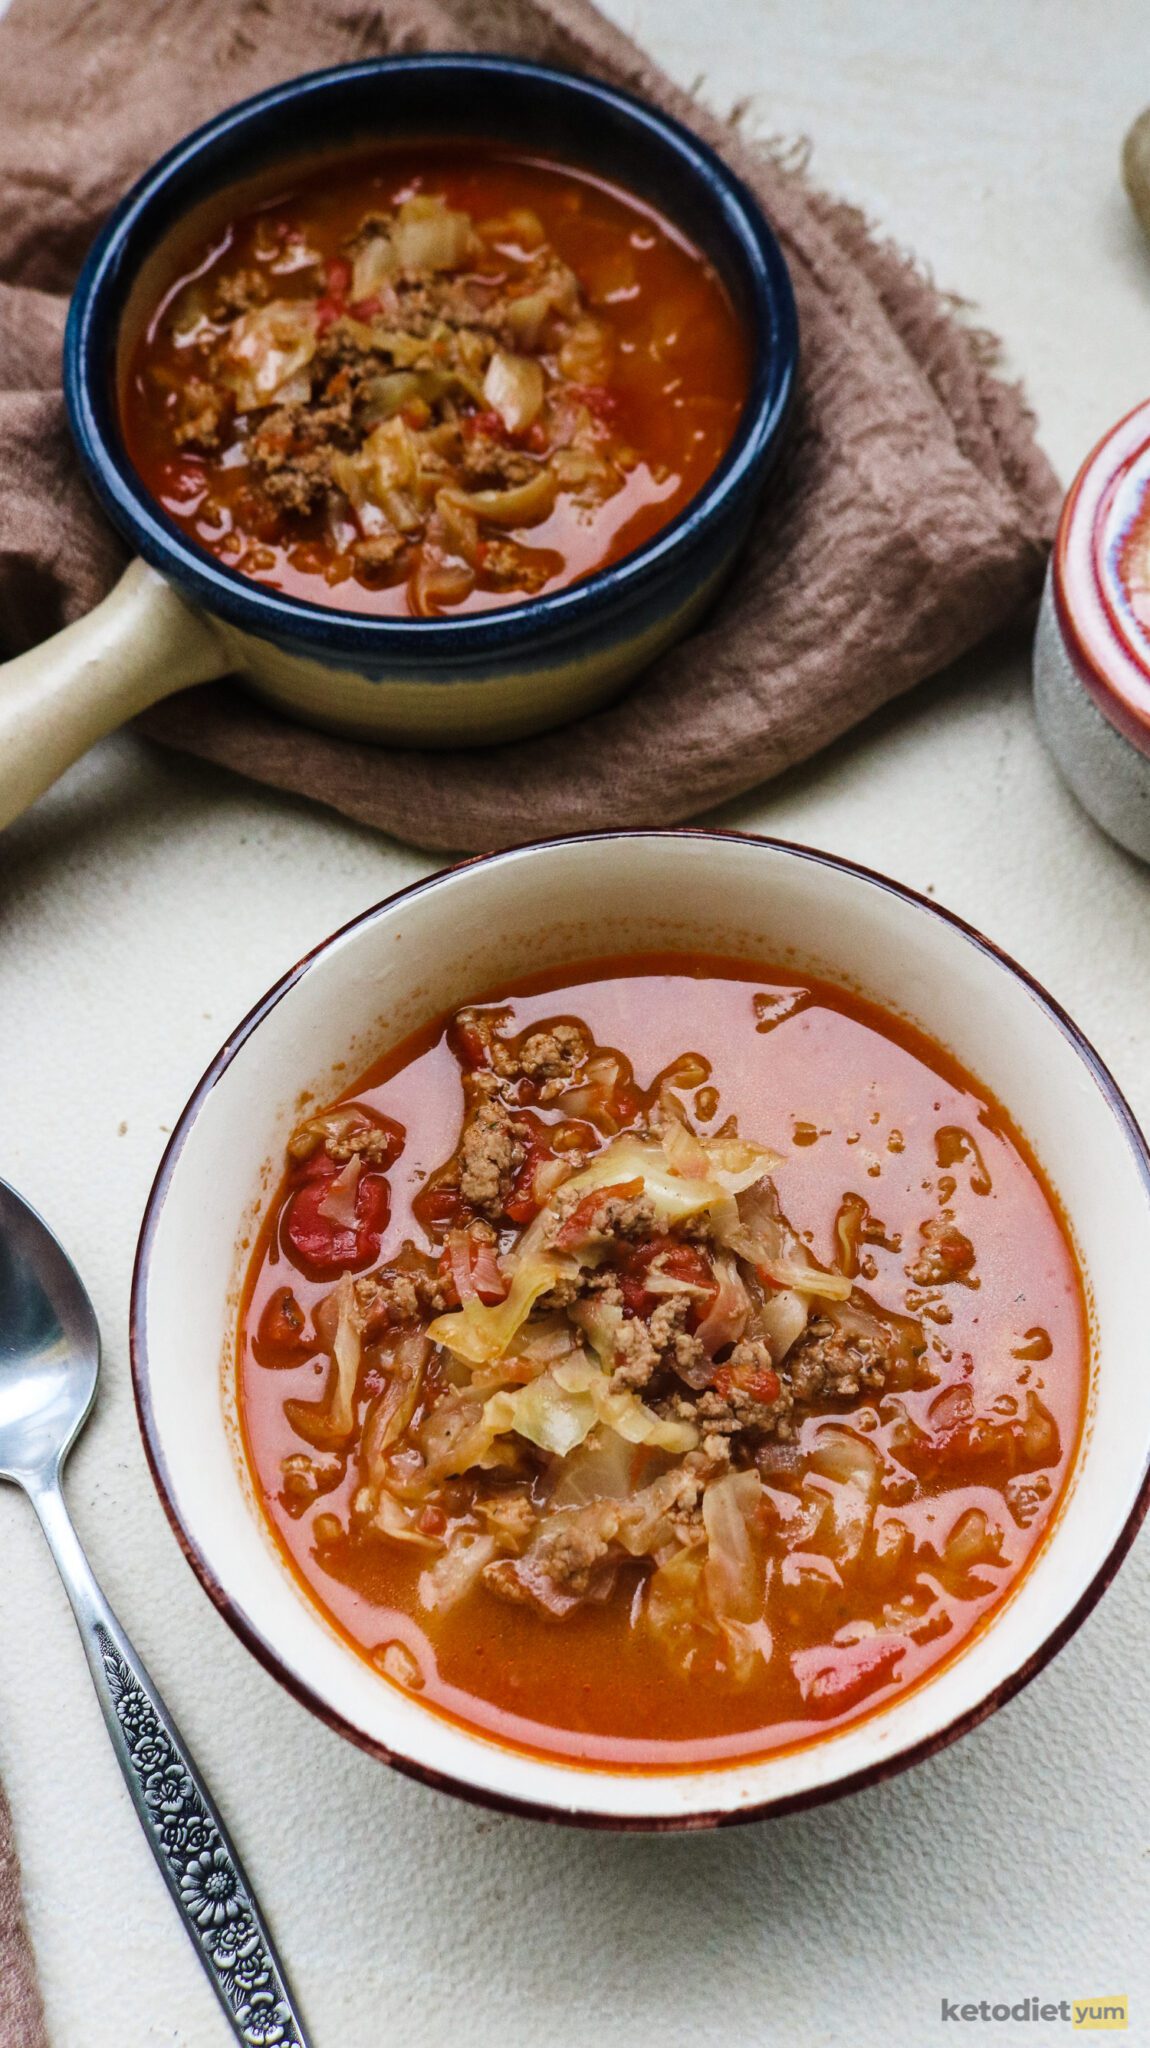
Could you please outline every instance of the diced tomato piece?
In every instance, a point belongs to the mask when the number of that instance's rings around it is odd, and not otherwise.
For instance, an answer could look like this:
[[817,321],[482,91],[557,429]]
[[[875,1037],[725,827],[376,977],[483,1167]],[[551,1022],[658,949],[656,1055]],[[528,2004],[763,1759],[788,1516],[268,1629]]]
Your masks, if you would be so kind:
[[695,1246],[668,1235],[662,1235],[622,1249],[619,1275],[625,1306],[632,1314],[647,1317],[661,1297],[647,1288],[646,1279],[651,1267],[658,1261],[660,1270],[692,1286],[708,1289],[707,1297],[692,1297],[688,1325],[691,1329],[705,1317],[718,1290],[717,1278],[705,1255]]
[[720,1366],[714,1374],[711,1384],[724,1400],[728,1398],[732,1388],[737,1388],[755,1400],[767,1404],[777,1400],[781,1386],[778,1374],[771,1368],[756,1368]]
[[343,258],[336,257],[328,260],[325,266],[325,280],[328,292],[333,299],[344,299],[351,285],[352,273],[351,265]]
[[458,1186],[447,1184],[433,1185],[420,1190],[413,1200],[412,1209],[418,1220],[431,1237],[440,1238],[449,1230],[457,1226],[465,1216],[465,1208]]
[[387,1180],[375,1173],[362,1172],[356,1190],[356,1223],[353,1230],[320,1213],[339,1168],[324,1152],[307,1161],[301,1181],[286,1210],[284,1228],[293,1253],[305,1267],[320,1273],[338,1272],[368,1264],[378,1256],[381,1240],[390,1212],[390,1189]]
[[526,1143],[524,1160],[517,1172],[504,1206],[505,1213],[511,1221],[523,1226],[533,1220],[542,1205],[536,1194],[534,1185],[536,1169],[545,1161],[554,1157],[544,1137],[533,1130]]
[[310,1347],[306,1336],[306,1317],[290,1285],[275,1290],[269,1297],[260,1316],[254,1348],[259,1364],[273,1367],[298,1364]]
[[447,1526],[447,1517],[441,1508],[432,1503],[424,1507],[417,1519],[417,1528],[424,1534],[434,1537],[443,1536]]
[[654,1306],[657,1298],[649,1294],[643,1283],[625,1272],[621,1272],[618,1277],[625,1311],[632,1316],[638,1318],[645,1318]]
[[202,459],[192,456],[181,456],[166,462],[160,468],[160,494],[163,499],[171,499],[182,505],[202,495],[207,485],[206,469]]
[[594,1189],[582,1198],[563,1224],[555,1240],[557,1249],[568,1249],[580,1243],[595,1230],[597,1218],[610,1200],[630,1200],[642,1194],[644,1182],[640,1176],[630,1180]]
[[493,439],[502,440],[506,438],[506,430],[501,416],[493,410],[481,410],[464,418],[462,425],[465,435],[471,437],[482,436]]
[[349,311],[353,317],[361,321],[367,321],[380,313],[382,309],[382,301],[376,294],[350,304]]
[[599,420],[609,420],[618,412],[618,400],[617,395],[604,386],[598,385],[570,386],[570,396],[580,402]]
[[463,1066],[471,1072],[490,1067],[490,1050],[487,1037],[475,1020],[468,1018],[453,1021],[448,1034],[449,1042],[456,1057]]
[[317,301],[316,310],[318,331],[322,334],[342,315],[344,309],[342,303],[327,295]]

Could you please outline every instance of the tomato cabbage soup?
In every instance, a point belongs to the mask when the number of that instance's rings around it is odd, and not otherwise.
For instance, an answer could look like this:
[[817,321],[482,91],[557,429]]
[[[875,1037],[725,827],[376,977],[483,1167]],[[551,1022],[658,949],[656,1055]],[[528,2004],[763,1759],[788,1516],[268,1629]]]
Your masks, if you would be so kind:
[[146,485],[187,536],[240,572],[300,599],[361,612],[424,617],[501,607],[570,584],[644,544],[697,494],[728,448],[749,388],[746,338],[722,283],[701,252],[645,203],[584,172],[474,144],[397,149],[306,175],[190,253],[151,316],[131,364],[122,411],[128,453]]
[[239,1343],[239,1395],[248,1454],[267,1519],[305,1589],[381,1676],[500,1740],[571,1759],[650,1767],[754,1754],[808,1738],[897,1695],[953,1654],[1018,1579],[1052,1519],[1079,1436],[1088,1370],[1081,1278],[1054,1197],[1003,1110],[933,1042],[843,989],[740,961],[679,955],[600,960],[514,984],[410,1036],[331,1106],[307,1098],[250,1265]]

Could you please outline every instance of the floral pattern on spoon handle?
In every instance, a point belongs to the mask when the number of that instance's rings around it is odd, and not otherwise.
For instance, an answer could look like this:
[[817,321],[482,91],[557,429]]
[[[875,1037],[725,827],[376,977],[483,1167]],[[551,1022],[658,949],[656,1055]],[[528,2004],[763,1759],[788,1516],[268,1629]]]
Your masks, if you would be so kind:
[[125,1770],[131,1774],[138,1806],[169,1885],[201,1949],[204,1962],[240,2040],[250,2048],[308,2048],[297,2024],[275,1956],[230,1845],[183,1755],[177,1739],[144,1684],[106,1628],[97,1623],[95,1630],[116,1720],[123,1739]]

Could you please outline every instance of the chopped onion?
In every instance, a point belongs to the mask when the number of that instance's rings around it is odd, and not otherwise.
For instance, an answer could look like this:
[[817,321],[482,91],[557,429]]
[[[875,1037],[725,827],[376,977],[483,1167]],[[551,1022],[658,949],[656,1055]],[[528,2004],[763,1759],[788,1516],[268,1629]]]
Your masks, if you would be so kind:
[[744,1332],[751,1307],[750,1298],[733,1262],[730,1258],[719,1257],[714,1260],[714,1269],[719,1286],[706,1317],[699,1323],[696,1334],[708,1357],[713,1357],[724,1345],[737,1342]]
[[778,1288],[768,1294],[756,1314],[756,1328],[766,1343],[774,1365],[779,1365],[805,1330],[809,1317],[808,1298],[793,1288]]
[[415,1527],[412,1511],[406,1508],[384,1487],[371,1492],[368,1488],[357,1499],[357,1508],[366,1494],[370,1511],[367,1525],[372,1533],[393,1542],[438,1552],[442,1547],[439,1540],[428,1536]]
[[452,1275],[461,1307],[478,1299],[478,1292],[472,1275],[471,1240],[468,1231],[457,1230],[448,1232],[446,1240]]
[[412,1332],[400,1339],[391,1357],[391,1369],[386,1384],[367,1411],[362,1432],[361,1456],[363,1466],[373,1484],[382,1484],[387,1476],[383,1461],[391,1447],[408,1428],[418,1402],[430,1346],[422,1332]]
[[532,1182],[532,1194],[537,1203],[543,1204],[556,1189],[571,1177],[571,1164],[562,1158],[543,1159],[534,1171]]
[[342,1230],[355,1231],[358,1225],[357,1198],[363,1162],[359,1154],[353,1154],[332,1181],[323,1199],[318,1205],[318,1214]]
[[355,1396],[362,1354],[362,1326],[353,1280],[346,1272],[333,1290],[337,1316],[332,1352],[335,1368],[335,1381],[327,1419],[328,1431],[334,1439],[345,1439],[351,1435],[355,1424]]

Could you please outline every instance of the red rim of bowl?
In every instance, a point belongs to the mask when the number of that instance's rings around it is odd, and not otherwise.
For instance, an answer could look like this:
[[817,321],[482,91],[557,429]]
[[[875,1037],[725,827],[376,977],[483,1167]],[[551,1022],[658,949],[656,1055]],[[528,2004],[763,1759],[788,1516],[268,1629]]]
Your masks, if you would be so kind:
[[1103,436],[1081,467],[1066,498],[1059,520],[1052,558],[1052,591],[1061,634],[1078,674],[1104,716],[1144,754],[1150,755],[1150,643],[1127,604],[1115,595],[1115,573],[1107,571],[1106,556],[1114,498],[1136,464],[1150,452],[1150,400],[1135,408]]
[[1106,1558],[1066,1615],[1035,1650],[982,1699],[943,1728],[874,1763],[822,1785],[748,1806],[683,1815],[614,1815],[570,1809],[490,1791],[390,1749],[345,1718],[285,1666],[277,1652],[215,1576],[180,1521],[152,1409],[144,1308],[155,1229],[175,1166],[205,1100],[236,1054],[279,1001],[338,939],[404,901],[411,901],[457,874],[513,855],[587,842],[672,838],[757,845],[860,879],[941,920],[1017,979],[1079,1055],[1123,1130],[1150,1196],[1150,1148],[1118,1085],[1084,1034],[1047,990],[1012,957],[958,915],[919,892],[861,864],[797,843],[759,834],[699,828],[629,828],[530,841],[450,864],[372,905],[319,942],[275,983],[228,1037],[198,1083],[172,1131],[145,1206],[133,1269],[130,1310],[130,1356],[137,1417],[152,1478],[181,1551],[214,1605],[262,1666],[318,1719],[368,1753],[418,1781],[476,1804],[522,1817],[617,1832],[671,1833],[735,1825],[819,1806],[888,1779],[942,1751],[1015,1697],[1065,1646],[1111,1584],[1150,1509],[1150,1446],[1131,1508]]

